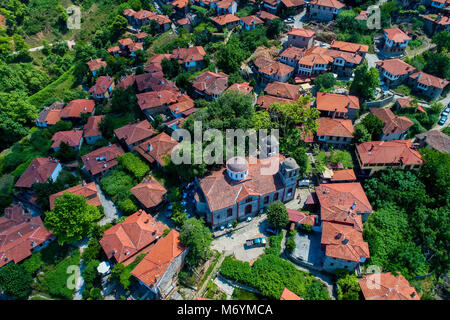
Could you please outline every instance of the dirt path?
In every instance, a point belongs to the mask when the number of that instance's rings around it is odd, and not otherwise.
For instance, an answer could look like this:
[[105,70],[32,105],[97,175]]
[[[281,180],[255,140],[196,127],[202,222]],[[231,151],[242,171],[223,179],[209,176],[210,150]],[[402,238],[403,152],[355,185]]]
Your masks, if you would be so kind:
[[[219,259],[217,263],[210,274],[209,274],[207,278],[197,292],[198,295],[202,295],[207,285],[213,276],[216,277],[214,276],[218,273],[217,272],[225,258],[225,256],[226,255],[222,254]],[[212,263],[214,263],[213,261]]]

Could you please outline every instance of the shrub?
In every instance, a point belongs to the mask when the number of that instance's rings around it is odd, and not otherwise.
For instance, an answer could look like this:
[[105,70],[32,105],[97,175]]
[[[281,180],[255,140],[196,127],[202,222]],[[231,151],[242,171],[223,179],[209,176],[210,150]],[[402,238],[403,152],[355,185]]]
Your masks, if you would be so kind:
[[141,180],[149,170],[149,168],[147,164],[146,164],[135,155],[131,153],[127,153],[125,154],[117,157],[117,159],[120,165],[122,165],[125,170],[130,173],[134,175],[133,176],[139,180]]
[[19,299],[25,299],[28,295],[31,290],[31,285],[33,281],[31,274],[25,270],[25,269],[22,265],[14,264],[10,263],[0,269],[0,289],[4,291],[8,295],[15,297]]
[[286,245],[287,250],[291,253],[295,250],[296,246],[296,244],[293,238],[292,237],[287,240]]

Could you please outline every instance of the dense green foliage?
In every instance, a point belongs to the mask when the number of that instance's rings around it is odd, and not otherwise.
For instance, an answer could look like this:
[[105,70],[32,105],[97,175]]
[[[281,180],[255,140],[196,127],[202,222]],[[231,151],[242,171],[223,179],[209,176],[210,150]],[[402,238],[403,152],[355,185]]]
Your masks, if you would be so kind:
[[138,157],[132,153],[125,153],[125,154],[117,157],[117,160],[122,167],[128,172],[132,174],[136,179],[141,180],[149,170],[149,166],[145,163]]
[[278,201],[269,205],[267,212],[267,218],[270,224],[276,228],[278,229],[284,227],[288,224],[289,220],[289,216],[285,206],[282,202]]
[[356,68],[354,72],[354,78],[350,86],[350,93],[362,99],[370,99],[375,97],[375,90],[380,84],[378,70],[372,67],[370,69],[366,60],[361,65]]
[[191,266],[195,266],[199,264],[201,260],[205,258],[210,246],[212,240],[212,236],[209,228],[205,226],[203,221],[194,218],[190,218],[185,222],[181,228],[180,235],[180,240],[184,245],[189,247],[189,252],[186,258],[186,262]]
[[31,273],[26,271],[23,266],[11,263],[0,268],[0,288],[7,294],[18,299],[25,299],[28,295],[30,291],[32,281],[33,281]]
[[68,243],[72,243],[90,235],[94,227],[95,222],[101,218],[101,215],[98,209],[94,206],[87,204],[86,199],[82,196],[69,193],[64,193],[63,195],[55,199],[55,207],[53,210],[45,212],[45,225],[58,236],[58,242],[61,244]]
[[107,175],[100,179],[100,185],[102,189],[113,201],[124,214],[129,215],[137,211],[137,207],[132,199],[132,195],[130,189],[138,183],[133,178],[133,177],[118,168],[116,168]]
[[338,280],[336,282],[337,288],[338,300],[359,300],[359,293],[361,290],[356,275],[349,274],[346,270],[340,273],[337,272],[338,276]]

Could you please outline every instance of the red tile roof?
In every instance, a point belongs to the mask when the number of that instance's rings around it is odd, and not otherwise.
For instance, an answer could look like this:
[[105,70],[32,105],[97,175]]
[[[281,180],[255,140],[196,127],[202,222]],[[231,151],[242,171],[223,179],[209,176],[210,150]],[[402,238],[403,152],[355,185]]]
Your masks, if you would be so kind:
[[41,123],[45,123],[48,125],[53,125],[60,121],[60,113],[64,106],[64,103],[60,101],[56,101],[51,105],[49,106],[44,108],[39,114],[36,120],[36,121]]
[[165,164],[165,156],[180,144],[165,133],[163,132],[158,135],[145,141],[136,147],[135,150],[150,163],[158,162],[161,166]]
[[270,106],[274,103],[279,103],[283,104],[288,103],[293,103],[294,101],[295,100],[284,99],[269,95],[263,95],[258,97],[256,104],[257,105],[262,108],[269,110]]
[[30,164],[23,174],[16,182],[15,187],[27,188],[31,188],[33,184],[38,183],[45,183],[50,177],[58,165],[59,161],[55,159],[51,160],[48,158],[35,158]]
[[[439,25],[450,25],[450,17],[446,16],[437,15],[434,17],[431,15],[422,15],[422,17]],[[439,1],[434,0],[437,2]]]
[[281,57],[284,57],[288,59],[294,59],[298,61],[302,58],[306,51],[306,49],[304,48],[300,48],[292,46],[287,48],[284,51],[278,55]]
[[102,205],[99,197],[97,193],[97,188],[95,182],[92,182],[85,185],[81,184],[67,189],[57,193],[50,195],[49,200],[50,205],[50,209],[53,210],[55,206],[54,203],[56,198],[62,195],[67,192],[77,195],[81,195],[86,198],[87,204],[92,205],[97,207]]
[[154,108],[165,106],[178,102],[178,93],[172,91],[166,90],[162,90],[160,91],[155,91],[142,93],[137,95],[138,101],[139,106],[142,111]]
[[382,273],[363,275],[361,279],[358,280],[362,292],[366,300],[421,300],[413,286],[400,274],[396,276],[389,272],[386,273]]
[[404,108],[411,107],[411,102],[414,100],[410,97],[400,97],[395,101],[401,106],[399,107]]
[[116,159],[118,155],[123,155],[124,153],[123,149],[121,148],[119,144],[115,144],[103,147],[95,150],[81,157],[85,167],[92,175],[96,175],[116,166],[118,163]]
[[348,42],[334,40],[331,44],[331,49],[336,49],[342,51],[354,53],[366,53],[369,51],[369,47],[370,46],[361,44]]
[[125,90],[129,87],[133,85],[134,85],[135,81],[135,75],[133,74],[131,75],[127,75],[123,78],[120,81],[115,87],[114,89],[120,89],[118,88]]
[[407,40],[411,40],[411,38],[404,32],[398,28],[387,28],[389,29],[384,29],[385,35],[394,42],[399,43],[403,42]]
[[108,76],[100,76],[97,80],[95,84],[89,90],[90,93],[95,94],[105,94],[108,90],[110,86],[114,83],[114,79],[112,77]]
[[323,221],[321,244],[325,246],[325,256],[351,261],[360,262],[362,258],[370,258],[368,243],[363,240],[362,232],[350,226],[326,221],[324,223]]
[[417,140],[424,140],[425,143],[432,148],[440,152],[446,153],[450,153],[450,136],[440,131],[435,129],[424,133],[418,134],[416,136]]
[[224,73],[220,72],[216,73],[209,71],[205,71],[196,78],[193,83],[193,87],[200,92],[202,92],[208,95],[218,95],[224,92],[228,86],[228,75]]
[[256,58],[253,62],[254,64],[257,68],[259,72],[269,76],[274,75],[276,75],[280,77],[284,77],[290,73],[294,72],[294,68],[290,66],[280,62],[272,60],[267,59],[263,57],[259,58]]
[[265,93],[274,96],[281,98],[283,98],[293,100],[297,100],[300,96],[299,89],[300,91],[300,86],[286,83],[279,82],[275,81],[275,82],[270,83],[266,86],[265,91]]
[[[212,212],[233,206],[238,201],[240,201],[250,194],[257,195],[265,195],[284,188],[281,178],[277,174],[271,175],[261,175],[261,168],[269,166],[274,158],[256,159],[256,163],[248,163],[248,175],[244,180],[238,181],[234,181],[229,178],[225,168],[211,172],[211,174],[201,179],[199,183],[201,189]],[[280,161],[284,160],[283,155],[278,155]],[[243,208],[241,213],[243,216]]]
[[248,26],[259,25],[257,24],[262,24],[265,22],[258,17],[259,16],[253,15],[249,15],[251,16],[241,17],[240,19],[242,22]]
[[137,123],[129,124],[115,130],[113,131],[118,139],[121,140],[123,139],[127,145],[131,145],[137,142],[139,142],[151,137],[156,133],[154,129],[151,125],[146,119]]
[[82,113],[90,113],[94,112],[95,104],[94,100],[88,99],[75,99],[68,103],[62,110],[60,114],[61,119],[62,118],[80,118]]
[[99,125],[102,120],[105,116],[104,115],[101,115],[97,116],[93,116],[89,117],[87,122],[84,126],[83,131],[84,129],[84,137],[94,137],[101,136],[102,134],[99,128]]
[[310,66],[315,66],[313,65],[321,64],[326,65],[334,61],[334,57],[333,59],[328,53],[329,50],[325,48],[321,47],[313,47],[311,48],[306,50],[303,56],[299,61],[298,64]]
[[306,225],[314,226],[317,218],[319,216],[306,213],[291,209],[287,209],[287,210],[289,217],[289,221]]
[[395,58],[396,59],[389,59],[375,62],[377,63],[375,64],[393,75],[404,75],[415,70],[415,67],[414,67],[399,59]]
[[297,7],[305,4],[305,1],[303,0],[281,0],[282,3],[288,8]]
[[128,37],[123,39],[118,40],[119,44],[123,46],[129,46],[133,44],[134,43],[132,39]]
[[214,22],[221,26],[224,26],[230,23],[240,21],[240,18],[232,14],[227,14],[219,16],[209,18]]
[[235,90],[243,94],[249,94],[252,92],[253,88],[254,87],[248,84],[250,83],[244,82],[242,83],[235,83],[230,86],[227,90]]
[[409,77],[423,85],[430,86],[437,88],[442,89],[450,83],[446,79],[442,79],[427,73],[423,72],[417,72],[412,74]]
[[63,142],[67,144],[71,147],[76,147],[79,145],[82,138],[83,132],[82,130],[72,130],[68,131],[62,131],[56,132],[53,136],[51,140],[53,142],[51,146],[53,148],[58,148],[62,142]]
[[368,15],[366,10],[362,10],[354,19],[358,20],[362,20],[363,21],[368,20]]
[[285,287],[280,298],[280,300],[302,300],[302,298],[301,298],[291,291],[286,288]]
[[195,61],[203,61],[206,54],[205,50],[204,50],[203,46],[193,46],[195,47],[185,48],[178,48],[172,51],[172,58],[176,59],[179,63],[185,63]]
[[117,224],[105,231],[101,240],[99,241],[107,257],[110,259],[114,257],[117,262],[121,263],[140,253],[143,250],[157,240],[163,233],[167,226],[160,222],[155,220],[151,215],[142,210],[139,210],[125,219],[122,223]]
[[167,192],[167,190],[154,178],[151,175],[148,179],[144,179],[141,183],[137,185],[130,190],[131,192],[136,198],[139,201],[143,204],[145,208],[149,209],[157,206],[164,201],[164,198]]
[[267,20],[271,21],[271,20],[279,18],[279,17],[270,13],[266,11],[259,11],[258,13],[257,11],[257,16],[259,16],[259,18],[263,20]]
[[5,215],[0,218],[0,267],[1,267],[11,262],[18,263],[32,255],[32,250],[46,241],[54,238],[54,235],[45,228],[41,219],[39,216],[33,218],[31,214],[25,210],[21,205],[15,205],[5,209]]
[[348,119],[339,119],[335,118],[335,119],[324,117],[319,117],[318,122],[319,126],[317,130],[317,136],[329,136],[342,137],[353,138],[353,128],[352,121]]
[[315,31],[307,29],[299,28],[292,28],[292,30],[288,32],[288,35],[293,35],[307,38],[311,37],[315,35]]
[[333,175],[331,179],[331,181],[335,182],[342,181],[357,181],[355,173],[353,169],[343,169],[341,170],[335,170],[333,171]]
[[175,114],[178,114],[183,113],[194,108],[194,100],[191,99],[188,95],[180,93],[177,98],[177,102],[173,103],[174,104],[169,105],[169,109]]
[[342,3],[336,0],[313,0],[308,3],[320,6],[329,7],[337,9],[340,9],[344,7],[345,5]]
[[330,93],[322,92],[317,93],[316,103],[317,109],[321,111],[335,111],[343,113],[347,113],[351,109],[360,109],[358,98],[355,96],[339,94]]
[[96,59],[92,59],[91,57],[91,60],[87,62],[88,68],[89,66],[90,71],[93,71],[98,70],[102,68],[106,68],[107,64],[107,63],[100,58]]
[[149,287],[156,285],[157,286],[159,281],[167,270],[173,260],[183,254],[187,249],[181,242],[179,239],[179,233],[175,230],[172,229],[164,238],[160,239],[140,263],[135,268],[131,273],[133,275],[139,280]]
[[[168,90],[178,92],[178,88],[177,88],[175,83],[169,82],[164,76],[162,72],[154,72],[152,73],[147,73],[135,75],[135,79],[137,90],[140,92],[147,90],[158,91],[164,90]],[[147,65],[148,70],[149,65]]]
[[394,115],[390,109],[386,108],[369,108],[370,112],[382,120],[384,124],[383,132],[384,134],[403,133],[413,125],[414,125],[414,122],[404,116],[398,116]]
[[338,222],[336,223],[348,224],[357,230],[362,231],[363,228],[361,214],[367,212],[372,212],[372,208],[360,183],[358,182],[352,182],[348,183],[343,183],[321,184],[315,188],[317,197],[320,203],[321,219],[323,221]]
[[412,144],[411,140],[395,140],[393,141],[374,141],[362,143],[356,146],[358,156],[362,164],[374,165],[377,164],[398,164],[402,163],[404,165],[420,165],[424,163],[420,154],[411,148]]
[[216,3],[217,7],[223,9],[228,9],[233,3],[237,3],[233,0],[222,0]]

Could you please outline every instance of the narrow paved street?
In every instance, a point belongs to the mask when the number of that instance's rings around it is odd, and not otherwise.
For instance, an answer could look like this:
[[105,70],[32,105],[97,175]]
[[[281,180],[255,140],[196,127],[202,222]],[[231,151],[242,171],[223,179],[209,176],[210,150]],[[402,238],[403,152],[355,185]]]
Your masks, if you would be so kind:
[[113,202],[105,196],[102,190],[98,184],[96,182],[96,185],[98,192],[99,197],[101,202],[104,209],[104,218],[103,218],[99,221],[99,225],[104,225],[108,223],[110,223],[115,219],[122,217],[122,213],[118,210]]

